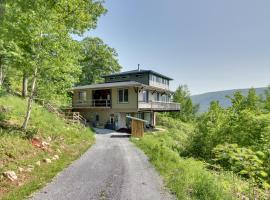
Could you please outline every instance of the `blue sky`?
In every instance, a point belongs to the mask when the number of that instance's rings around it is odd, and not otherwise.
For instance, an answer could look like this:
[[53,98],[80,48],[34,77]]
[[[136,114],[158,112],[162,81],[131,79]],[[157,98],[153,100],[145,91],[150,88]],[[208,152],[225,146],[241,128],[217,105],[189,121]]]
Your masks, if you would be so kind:
[[86,33],[85,36],[97,36],[103,39],[105,43],[116,49],[119,55],[119,60],[124,70],[136,69],[139,62],[142,69],[151,69],[172,77],[174,80],[171,85],[171,89],[175,89],[180,84],[187,84],[193,94],[229,89],[267,86],[270,82],[270,0],[264,0],[106,0],[105,6],[108,10],[107,14],[99,19],[98,28]]

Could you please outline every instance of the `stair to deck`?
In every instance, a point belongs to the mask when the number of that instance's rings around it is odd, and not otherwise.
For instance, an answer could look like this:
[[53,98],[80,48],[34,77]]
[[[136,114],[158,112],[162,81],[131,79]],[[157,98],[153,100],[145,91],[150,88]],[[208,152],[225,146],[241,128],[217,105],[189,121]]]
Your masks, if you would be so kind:
[[78,124],[82,124],[86,126],[87,124],[87,120],[78,112],[66,111],[62,111],[57,105],[42,99],[36,99],[38,98],[34,99],[36,103],[40,104],[41,105],[50,112],[55,114],[59,117],[63,118],[67,123],[72,124],[76,123]]

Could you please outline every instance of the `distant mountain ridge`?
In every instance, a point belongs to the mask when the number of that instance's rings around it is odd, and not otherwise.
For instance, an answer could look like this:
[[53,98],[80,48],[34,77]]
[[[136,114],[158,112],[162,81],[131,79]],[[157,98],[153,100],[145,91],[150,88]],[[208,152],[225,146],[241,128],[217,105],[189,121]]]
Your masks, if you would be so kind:
[[[229,107],[231,105],[230,100],[225,96],[232,96],[236,91],[240,91],[242,94],[246,96],[248,93],[249,88],[247,89],[237,89],[220,91],[212,92],[196,95],[191,96],[192,100],[195,104],[200,104],[200,108],[199,112],[206,112],[208,109],[212,101],[219,101],[220,105],[225,108]],[[263,95],[266,88],[267,87],[262,87],[264,88],[254,88],[256,91],[258,96],[259,95]]]

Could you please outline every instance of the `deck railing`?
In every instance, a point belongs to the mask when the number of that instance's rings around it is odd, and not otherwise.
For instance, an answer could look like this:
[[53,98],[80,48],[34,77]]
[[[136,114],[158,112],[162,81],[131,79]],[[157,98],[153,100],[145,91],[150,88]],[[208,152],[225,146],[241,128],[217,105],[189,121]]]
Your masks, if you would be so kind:
[[138,104],[139,109],[143,109],[156,110],[162,110],[167,111],[165,110],[172,111],[179,111],[180,109],[180,105],[179,103],[169,102],[152,101],[146,102],[140,101]]
[[111,100],[103,99],[95,99],[91,100],[84,100],[86,101],[80,100],[73,102],[73,107],[101,107],[110,108],[111,106]]

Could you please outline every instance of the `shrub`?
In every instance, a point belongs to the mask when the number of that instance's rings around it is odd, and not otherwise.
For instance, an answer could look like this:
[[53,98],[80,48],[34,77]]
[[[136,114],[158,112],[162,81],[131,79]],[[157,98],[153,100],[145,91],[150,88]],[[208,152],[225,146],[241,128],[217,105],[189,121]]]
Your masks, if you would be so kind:
[[268,183],[269,179],[269,176],[264,166],[264,161],[266,157],[264,153],[260,151],[255,152],[248,148],[243,147],[241,148],[236,144],[225,144],[223,145],[218,145],[213,151],[215,157],[214,157],[213,161],[218,164],[222,166],[226,169],[231,170],[247,178],[251,178],[253,180],[258,184],[266,189],[270,186]]

